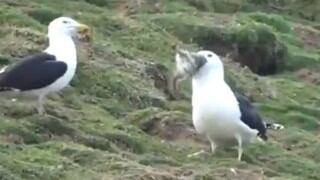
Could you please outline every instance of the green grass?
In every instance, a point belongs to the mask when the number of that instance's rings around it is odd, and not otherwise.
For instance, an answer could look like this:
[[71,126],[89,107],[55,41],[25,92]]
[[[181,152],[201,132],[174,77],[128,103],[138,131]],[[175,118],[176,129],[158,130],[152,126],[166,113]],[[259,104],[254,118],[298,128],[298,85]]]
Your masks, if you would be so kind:
[[[229,179],[253,177],[271,179],[319,179],[320,142],[318,132],[320,109],[320,88],[316,85],[298,78],[295,71],[303,68],[316,71],[319,66],[320,51],[315,48],[305,48],[303,39],[290,29],[293,23],[298,23],[309,28],[315,26],[313,22],[283,13],[263,13],[254,11],[266,5],[254,3],[250,1],[188,1],[162,1],[160,13],[152,13],[144,4],[138,14],[129,16],[123,15],[121,7],[123,2],[95,0],[59,0],[55,2],[48,0],[17,0],[0,2],[0,65],[15,61],[20,57],[46,47],[46,26],[50,20],[61,15],[70,16],[92,27],[92,42],[79,47],[79,67],[70,87],[61,93],[50,96],[45,105],[47,114],[41,118],[36,113],[36,103],[25,101],[12,102],[6,99],[0,99],[0,179],[11,180],[22,179],[61,180],[78,179],[82,180],[111,179]],[[237,162],[235,150],[226,148],[218,151],[216,155],[206,155],[188,159],[187,155],[203,148],[209,148],[208,142],[200,143],[195,137],[175,137],[177,134],[187,134],[192,129],[190,96],[191,92],[190,81],[182,83],[182,100],[169,101],[161,90],[156,88],[148,70],[159,65],[171,70],[174,64],[174,46],[178,45],[196,50],[200,46],[229,52],[233,42],[243,46],[247,51],[260,49],[269,56],[250,60],[265,63],[272,59],[281,60],[284,64],[276,74],[262,77],[258,76],[248,69],[240,68],[234,63],[226,63],[226,78],[232,87],[251,97],[264,118],[284,124],[287,128],[278,132],[270,132],[270,141],[266,144],[255,144],[245,148],[244,162]],[[234,168],[238,173],[236,178],[229,168]],[[171,140],[163,139],[166,135],[177,139]]]

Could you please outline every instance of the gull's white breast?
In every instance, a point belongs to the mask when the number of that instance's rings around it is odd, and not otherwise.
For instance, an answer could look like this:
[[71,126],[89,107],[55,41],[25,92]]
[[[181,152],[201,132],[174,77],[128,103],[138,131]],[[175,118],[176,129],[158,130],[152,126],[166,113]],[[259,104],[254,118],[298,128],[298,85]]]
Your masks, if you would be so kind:
[[193,83],[193,93],[192,97],[193,115],[193,123],[195,128],[199,133],[204,134],[208,134],[212,137],[216,139],[227,139],[234,138],[236,133],[240,134],[242,136],[250,136],[254,133],[251,129],[240,120],[241,114],[238,104],[237,100],[229,87],[225,82],[220,80],[221,81],[216,82],[214,80],[209,83]]

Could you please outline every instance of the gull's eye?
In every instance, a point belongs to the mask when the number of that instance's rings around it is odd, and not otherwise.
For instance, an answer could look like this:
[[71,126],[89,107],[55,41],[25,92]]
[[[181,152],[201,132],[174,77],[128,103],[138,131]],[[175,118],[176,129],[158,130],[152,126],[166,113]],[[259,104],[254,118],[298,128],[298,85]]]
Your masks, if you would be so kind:
[[207,57],[212,57],[212,54],[208,54]]
[[63,24],[68,24],[69,22],[65,20],[61,22],[65,23]]

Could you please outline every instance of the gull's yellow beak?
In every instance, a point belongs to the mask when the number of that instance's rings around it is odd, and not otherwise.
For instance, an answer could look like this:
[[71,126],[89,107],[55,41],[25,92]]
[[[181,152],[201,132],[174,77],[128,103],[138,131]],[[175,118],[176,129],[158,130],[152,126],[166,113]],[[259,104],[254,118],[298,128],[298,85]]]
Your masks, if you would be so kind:
[[77,31],[78,35],[78,38],[81,40],[89,40],[91,35],[90,30],[90,29],[87,25],[83,24],[80,24],[76,26]]

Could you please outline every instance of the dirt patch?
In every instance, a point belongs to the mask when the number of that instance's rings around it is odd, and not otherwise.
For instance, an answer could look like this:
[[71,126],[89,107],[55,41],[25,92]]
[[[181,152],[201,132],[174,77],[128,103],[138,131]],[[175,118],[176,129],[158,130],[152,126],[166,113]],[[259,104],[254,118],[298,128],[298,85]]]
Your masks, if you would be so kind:
[[126,15],[136,14],[136,13],[142,9],[144,9],[148,11],[149,12],[153,12],[153,13],[157,12],[161,12],[161,7],[160,0],[131,0],[124,3],[119,3],[116,7],[119,11]]
[[262,169],[250,169],[230,168],[221,167],[213,170],[210,172],[200,175],[195,175],[195,178],[193,179],[212,179],[209,177],[216,177],[213,179],[220,180],[265,180],[266,178]]
[[23,3],[13,0],[4,0],[1,2],[7,5],[15,7],[20,7],[22,8],[28,5],[24,3]]
[[171,174],[169,173],[153,172],[149,172],[151,173],[145,173],[141,175],[138,175],[140,176],[136,179],[143,180],[187,180],[187,179],[183,177],[179,177]]
[[308,27],[297,24],[293,25],[293,31],[299,36],[303,43],[305,48],[320,48],[320,32],[315,29],[311,27]]
[[227,169],[223,172],[225,177],[223,178],[230,180],[261,180],[265,179],[265,178],[262,171],[260,172],[255,172],[247,170],[234,168],[230,168],[228,171]]
[[304,69],[306,68],[302,69],[301,69],[295,73],[296,77],[300,79],[301,80],[305,81],[318,85],[320,84],[320,73],[316,71],[308,69]]
[[232,23],[232,20],[233,22],[235,18],[236,17],[228,14],[215,14],[214,17],[213,21],[214,25],[219,27],[223,27],[227,25]]
[[192,121],[182,116],[177,113],[171,112],[163,112],[165,113],[160,113],[155,115],[151,117],[147,120],[140,124],[140,128],[147,133],[151,135],[160,137],[160,138],[172,141],[183,140],[189,139],[199,143],[206,143],[206,140],[202,137],[198,136],[192,125]]
[[24,142],[23,138],[20,136],[16,134],[15,134],[10,133],[6,135],[2,138],[6,141],[4,142],[7,142],[15,144],[23,144]]

